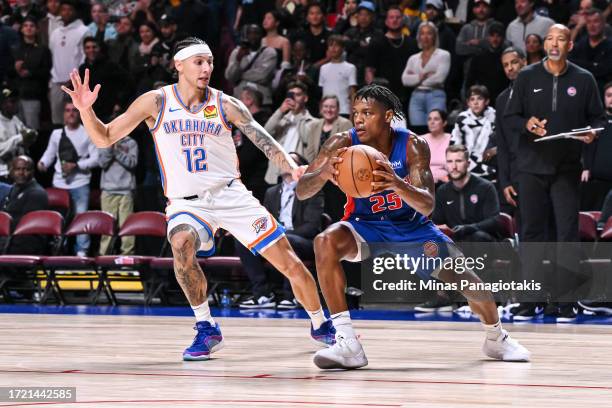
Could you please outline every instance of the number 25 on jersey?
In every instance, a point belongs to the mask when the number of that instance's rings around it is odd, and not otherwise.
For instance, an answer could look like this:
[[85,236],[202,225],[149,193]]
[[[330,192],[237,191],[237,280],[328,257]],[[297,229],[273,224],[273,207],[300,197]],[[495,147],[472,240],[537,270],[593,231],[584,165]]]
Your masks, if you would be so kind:
[[372,204],[371,209],[372,213],[376,213],[381,212],[387,210],[391,211],[399,209],[404,205],[401,199],[398,194],[393,192],[394,193],[389,193],[384,196],[380,195],[371,196],[369,200]]
[[185,156],[186,162],[187,170],[192,173],[197,172],[203,172],[208,170],[206,160],[207,160],[206,151],[203,147],[196,148],[184,148],[182,151]]

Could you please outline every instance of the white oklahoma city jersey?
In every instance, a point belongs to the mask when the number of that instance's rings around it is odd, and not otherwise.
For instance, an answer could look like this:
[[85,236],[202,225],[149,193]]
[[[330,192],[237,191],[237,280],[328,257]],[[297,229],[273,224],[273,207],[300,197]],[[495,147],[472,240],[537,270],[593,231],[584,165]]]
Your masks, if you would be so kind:
[[231,126],[225,119],[221,103],[222,91],[208,87],[205,94],[205,103],[195,112],[191,112],[183,102],[175,84],[160,88],[163,95],[162,107],[154,126],[151,130],[153,137],[165,196],[172,199],[196,195],[201,196],[204,192],[218,188],[240,177],[238,166],[238,159],[231,133]]

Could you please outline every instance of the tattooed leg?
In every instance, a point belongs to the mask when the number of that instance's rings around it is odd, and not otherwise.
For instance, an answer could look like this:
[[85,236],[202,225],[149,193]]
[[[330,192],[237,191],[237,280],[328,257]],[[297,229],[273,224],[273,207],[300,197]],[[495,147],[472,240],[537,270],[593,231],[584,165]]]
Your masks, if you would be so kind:
[[194,228],[187,224],[181,224],[172,229],[169,235],[169,240],[171,244],[173,254],[175,275],[179,284],[189,301],[190,305],[195,306],[201,305],[207,298],[207,282],[203,272],[198,263],[196,257],[197,248],[200,248],[200,239],[198,234]]

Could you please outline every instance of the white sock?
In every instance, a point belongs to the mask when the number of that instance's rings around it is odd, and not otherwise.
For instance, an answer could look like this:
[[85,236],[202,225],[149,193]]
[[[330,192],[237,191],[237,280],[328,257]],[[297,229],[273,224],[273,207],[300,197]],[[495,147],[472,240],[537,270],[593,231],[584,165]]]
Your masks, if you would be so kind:
[[318,310],[312,312],[307,310],[307,312],[311,320],[314,330],[316,330],[320,328],[322,324],[326,321],[326,318],[322,309],[323,308],[319,308]]
[[199,306],[191,306],[192,309],[195,315],[196,321],[199,322],[203,321],[207,321],[214,326],[215,322],[211,315],[209,305],[207,300]]
[[345,336],[352,337],[356,337],[352,324],[349,311],[345,311],[336,314],[332,314],[331,317],[334,326],[338,332],[342,332]]
[[486,324],[482,324],[485,330],[486,335],[488,340],[497,340],[502,334],[502,327],[500,319],[499,321],[498,319],[497,323],[490,325]]

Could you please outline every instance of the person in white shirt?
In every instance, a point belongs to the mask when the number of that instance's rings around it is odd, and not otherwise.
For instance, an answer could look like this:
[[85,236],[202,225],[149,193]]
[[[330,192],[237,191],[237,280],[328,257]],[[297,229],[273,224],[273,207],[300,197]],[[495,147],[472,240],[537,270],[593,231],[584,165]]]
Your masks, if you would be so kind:
[[[87,211],[88,207],[91,175],[91,169],[99,166],[99,151],[91,141],[85,129],[81,124],[79,111],[72,102],[66,102],[63,111],[63,119],[65,126],[52,132],[49,139],[49,143],[38,164],[38,171],[45,172],[54,164],[53,187],[64,189],[69,192],[73,202],[74,214],[78,214]],[[79,235],[76,240],[75,251],[78,256],[86,256],[90,242],[88,235]]]
[[[310,114],[306,108],[308,100],[308,87],[303,82],[293,82],[288,85],[286,98],[281,105],[268,120],[265,125],[265,129],[278,141],[285,151],[295,152],[304,156],[308,146],[308,126],[315,118]],[[280,171],[277,166],[270,162],[265,177],[265,181],[269,184],[274,185],[278,183],[278,179],[280,175]]]
[[402,78],[403,86],[414,88],[409,104],[409,121],[411,126],[425,127],[427,123],[427,114],[434,109],[446,110],[446,94],[444,90],[444,83],[450,69],[451,57],[449,52],[439,48],[438,30],[432,22],[424,22],[419,25],[417,33],[417,44],[422,51],[409,57]]
[[319,85],[322,89],[322,95],[337,95],[340,105],[340,115],[348,117],[351,111],[351,103],[357,88],[357,70],[356,66],[343,60],[343,54],[345,49],[343,36],[337,35],[331,35],[327,41],[327,53],[331,61],[321,66],[319,78]]
[[465,146],[469,152],[469,171],[473,174],[483,177],[487,177],[492,169],[487,162],[485,152],[489,144],[490,139],[495,130],[495,121],[496,113],[495,109],[489,106],[490,96],[487,88],[483,85],[474,85],[469,88],[467,101],[468,109],[459,114],[451,134],[451,140],[452,144],[460,144]]
[[26,127],[22,121],[18,118],[17,113],[19,102],[14,91],[7,88],[0,90],[0,181],[8,181],[9,171],[9,166],[13,158],[24,153],[26,148],[36,140],[37,132]]
[[88,32],[86,27],[81,20],[77,18],[75,0],[61,0],[60,13],[63,25],[55,30],[51,35],[49,42],[49,46],[52,56],[51,82],[49,95],[52,120],[53,124],[63,124],[63,102],[65,95],[60,87],[70,80],[70,74],[72,70],[79,67],[85,59],[82,43]]

